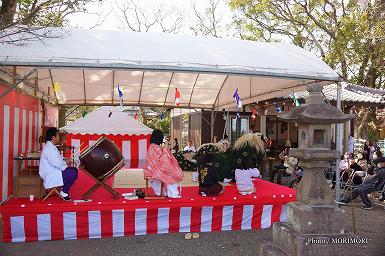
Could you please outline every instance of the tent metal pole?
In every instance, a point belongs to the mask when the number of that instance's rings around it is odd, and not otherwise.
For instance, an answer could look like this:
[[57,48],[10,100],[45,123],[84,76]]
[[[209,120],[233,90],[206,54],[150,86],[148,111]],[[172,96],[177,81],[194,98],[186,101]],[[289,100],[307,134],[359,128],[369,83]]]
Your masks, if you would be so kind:
[[189,104],[188,106],[191,107],[191,102],[194,90],[195,87],[200,74],[197,74],[196,78],[195,78],[191,93],[190,95]]
[[222,139],[224,139],[224,136],[226,132],[227,122],[227,116],[226,118],[223,131],[222,136],[221,140]]
[[[32,85],[27,81],[25,81],[25,85],[33,89],[37,92],[42,96],[38,96],[34,95],[33,96],[34,97],[36,98],[46,100],[44,99],[45,95],[47,97],[46,101],[51,102],[53,105],[52,100],[54,100],[55,99],[49,96],[44,92],[40,90],[38,90],[40,89],[35,87],[37,86]],[[12,75],[8,72],[0,68],[0,72],[10,77],[14,80],[18,80],[19,78],[16,76],[18,75]],[[8,86],[12,86],[13,84],[8,82],[1,79],[0,80],[3,84],[4,84]],[[28,95],[32,96],[31,94],[25,93]]]
[[114,102],[115,88],[115,86],[114,88],[115,80],[115,70],[112,70],[112,91],[111,100],[111,104],[115,103]]
[[219,90],[217,95],[216,96],[214,103],[212,107],[212,109],[214,109],[217,102],[218,100],[218,106],[219,104],[219,97],[222,90],[226,82],[229,77],[229,75],[227,75],[224,80]]
[[[336,124],[335,136],[336,142],[336,150],[340,152],[342,155],[342,139],[341,134],[342,128],[342,124]],[[336,163],[336,201],[339,201],[340,199],[340,171],[339,166],[340,162],[340,158],[337,158]],[[337,107],[340,111],[341,109],[341,84],[339,83],[337,83],[337,100],[336,98]]]
[[211,136],[210,137],[210,141],[212,140],[214,133],[214,111],[212,108],[211,113],[211,117],[210,128],[210,132]]
[[87,103],[87,99],[86,86],[85,72],[84,68],[82,71],[83,81],[83,89],[84,97],[84,101],[85,105]]
[[144,72],[143,70],[142,75],[140,86],[139,96],[138,100],[138,104],[140,104],[141,100],[142,91],[143,87],[143,83],[145,74],[145,70]]
[[34,73],[36,72],[37,68],[35,68],[28,73],[21,79],[17,82],[7,89],[2,93],[0,95],[0,99],[4,97],[6,95],[11,91],[15,89],[19,84],[23,82]]
[[176,72],[172,72],[169,82],[167,89],[167,90],[164,101],[164,106],[166,104],[169,91],[172,81],[173,77],[175,73]]

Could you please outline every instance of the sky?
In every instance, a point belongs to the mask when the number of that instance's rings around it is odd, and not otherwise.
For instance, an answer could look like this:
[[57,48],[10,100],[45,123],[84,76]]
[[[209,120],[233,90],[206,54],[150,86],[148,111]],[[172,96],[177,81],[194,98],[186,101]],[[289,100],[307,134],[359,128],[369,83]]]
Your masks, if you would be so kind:
[[[121,29],[122,25],[119,18],[120,12],[116,5],[121,5],[128,1],[125,0],[104,0],[99,3],[95,3],[87,7],[89,14],[80,13],[72,15],[70,18],[70,26],[85,28],[91,28],[107,30],[114,29]],[[170,16],[173,16],[176,11],[182,12],[184,20],[183,21],[183,26],[179,32],[183,34],[191,34],[193,33],[189,27],[192,23],[193,25],[195,17],[192,10],[192,5],[194,2],[198,10],[203,12],[204,9],[209,6],[209,0],[134,0],[135,3],[149,15],[153,14],[152,10],[157,9],[157,7],[161,7],[162,9],[170,11]],[[218,13],[222,16],[223,24],[229,24],[232,20],[232,13],[225,0],[220,0],[218,9]],[[153,32],[161,32],[160,28],[155,28],[150,31]],[[95,27],[93,27],[101,21],[103,19],[103,23]]]

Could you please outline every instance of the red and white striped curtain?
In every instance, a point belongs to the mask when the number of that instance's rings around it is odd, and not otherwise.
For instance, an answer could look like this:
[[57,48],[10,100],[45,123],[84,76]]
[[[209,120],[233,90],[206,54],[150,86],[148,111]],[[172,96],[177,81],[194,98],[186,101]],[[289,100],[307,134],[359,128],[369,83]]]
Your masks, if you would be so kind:
[[125,159],[125,168],[137,168],[143,165],[150,142],[151,135],[115,135],[107,134],[109,135],[89,134],[84,135],[80,134],[67,134],[67,145],[74,146],[77,150],[80,146],[80,151],[82,151],[86,148],[91,145],[102,136],[104,136],[111,140],[115,143],[122,153],[122,154]]
[[[0,198],[3,200],[12,194],[13,180],[16,174],[16,163],[13,158],[21,153],[29,151],[40,150],[38,140],[41,133],[41,113],[39,110],[39,100],[12,90],[0,100],[0,125],[1,129],[0,134]],[[6,87],[5,87],[0,84],[0,92],[4,91]],[[54,116],[50,119],[58,119],[58,116]]]
[[[41,129],[42,121],[39,100],[27,95],[22,94],[16,91],[10,91],[7,95],[0,99],[0,197],[2,201],[12,194],[13,181],[16,174],[16,162],[12,159],[22,153],[29,151],[40,150],[39,141],[39,137],[41,134]],[[46,121],[49,120],[48,125],[57,126],[58,116],[58,111],[56,107],[47,106],[47,116],[49,116]],[[4,91],[6,87],[0,84],[0,93]]]

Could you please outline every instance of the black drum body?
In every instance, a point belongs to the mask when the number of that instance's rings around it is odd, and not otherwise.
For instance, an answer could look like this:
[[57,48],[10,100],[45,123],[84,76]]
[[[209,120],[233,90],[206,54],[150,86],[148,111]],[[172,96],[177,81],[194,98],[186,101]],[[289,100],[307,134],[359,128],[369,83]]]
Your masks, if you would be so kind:
[[100,180],[112,173],[114,173],[121,168],[124,164],[124,159],[119,149],[112,141],[105,137],[101,137],[91,146],[86,149],[81,153],[79,157],[81,164],[85,170],[91,174],[96,178]]

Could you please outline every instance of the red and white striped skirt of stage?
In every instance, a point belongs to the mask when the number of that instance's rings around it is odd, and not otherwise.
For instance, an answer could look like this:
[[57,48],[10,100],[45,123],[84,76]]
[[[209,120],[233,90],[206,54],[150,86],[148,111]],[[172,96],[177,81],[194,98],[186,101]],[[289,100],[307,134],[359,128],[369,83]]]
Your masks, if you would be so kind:
[[[15,242],[70,239],[116,237],[131,235],[160,234],[176,232],[205,232],[270,228],[273,222],[286,222],[286,203],[295,201],[295,190],[258,179],[255,180],[256,193],[252,195],[242,196],[238,193],[235,185],[225,187],[225,194],[214,197],[203,197],[198,194],[198,187],[184,187],[182,193],[183,197],[179,199],[145,200],[141,199],[130,201],[123,199],[113,200],[109,194],[100,188],[91,197],[94,201],[87,203],[64,202],[57,197],[50,198],[44,202],[37,200],[31,202],[26,199],[12,199],[1,207],[4,242]],[[72,198],[78,198],[88,188],[79,184],[72,194]],[[129,192],[131,189],[117,189],[119,193]]]

